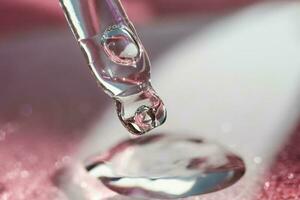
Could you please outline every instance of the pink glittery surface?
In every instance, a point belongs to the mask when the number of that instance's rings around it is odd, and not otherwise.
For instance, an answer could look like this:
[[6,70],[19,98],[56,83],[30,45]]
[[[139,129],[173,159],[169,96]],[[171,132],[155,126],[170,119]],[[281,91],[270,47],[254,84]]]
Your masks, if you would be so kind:
[[279,153],[272,166],[267,176],[260,194],[258,195],[258,199],[267,200],[296,200],[300,199],[300,145],[299,147],[300,141],[300,125],[295,130],[295,131],[290,138],[288,142]]
[[[52,183],[53,174],[70,160],[72,156],[76,151],[80,142],[87,136],[86,132],[94,120],[99,118],[108,105],[109,99],[97,87],[94,81],[84,66],[85,62],[81,59],[79,50],[69,33],[64,31],[52,31],[46,28],[45,23],[57,25],[63,22],[62,17],[57,4],[49,1],[39,4],[35,1],[11,1],[5,0],[0,7],[0,28],[7,27],[7,32],[1,29],[1,33],[7,36],[1,38],[0,55],[0,200],[64,200],[68,198]],[[295,200],[300,199],[300,129],[298,126],[290,139],[278,154],[257,196],[257,200]],[[158,6],[160,1],[154,1],[151,9],[140,3],[131,4],[133,10],[135,7],[147,9],[145,19],[154,13],[152,9]],[[24,16],[23,21],[15,10],[22,10]],[[38,28],[31,32],[27,29],[32,27]],[[212,9],[214,4],[208,3]],[[161,10],[167,10],[162,5]],[[13,30],[14,36],[9,35]],[[174,7],[173,12],[179,9]],[[37,29],[42,26],[45,29]],[[235,0],[232,4],[237,4]],[[45,7],[50,9],[44,10]]]
[[[48,131],[43,128],[28,128],[26,124],[13,123],[9,123],[1,127],[2,133],[7,135],[2,140],[0,147],[0,153],[1,164],[0,171],[0,200],[11,199],[43,199],[60,199],[61,194],[59,190],[50,183],[49,178],[56,168],[58,168],[64,161],[68,159],[73,149],[72,144],[77,144],[74,136],[68,139],[69,141],[65,138],[56,134],[53,135],[53,131]],[[12,130],[5,130],[9,126]],[[34,134],[39,132],[44,134]]]
[[[0,91],[1,95],[0,104],[0,200],[20,200],[24,199],[43,200],[64,199],[62,194],[52,183],[51,178],[57,169],[70,159],[79,146],[78,143],[85,137],[88,128],[95,118],[100,118],[101,114],[108,102],[105,95],[99,91],[97,85],[84,66],[84,60],[77,59],[74,65],[73,60],[74,54],[81,55],[72,37],[64,37],[71,33],[58,34],[50,31],[30,33],[8,39],[2,40],[0,50],[1,65],[0,70]],[[67,44],[73,46],[74,52],[63,54],[69,47],[63,47]]]

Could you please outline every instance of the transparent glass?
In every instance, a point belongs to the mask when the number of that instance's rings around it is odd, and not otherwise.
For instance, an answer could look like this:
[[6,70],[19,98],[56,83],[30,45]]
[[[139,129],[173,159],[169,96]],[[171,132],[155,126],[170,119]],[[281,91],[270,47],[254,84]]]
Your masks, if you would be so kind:
[[121,4],[118,0],[61,0],[61,4],[71,28],[85,55],[92,72],[102,89],[114,99],[116,103],[119,118],[128,131],[136,135],[140,135],[145,133],[164,123],[166,119],[166,110],[162,101],[155,92],[151,85],[150,78],[150,61],[133,25],[129,20]]

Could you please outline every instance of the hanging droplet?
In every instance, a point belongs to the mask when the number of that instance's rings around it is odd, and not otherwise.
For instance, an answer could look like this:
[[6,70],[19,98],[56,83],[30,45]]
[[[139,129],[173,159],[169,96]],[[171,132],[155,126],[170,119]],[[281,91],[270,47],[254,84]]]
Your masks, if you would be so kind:
[[121,97],[116,101],[117,111],[119,118],[125,127],[132,133],[136,135],[141,135],[147,132],[164,123],[166,119],[167,113],[164,105],[161,99],[157,95],[150,85],[147,89],[142,89],[138,94],[130,95],[125,97]]
[[105,52],[110,59],[117,64],[130,65],[134,64],[139,58],[140,56],[140,48],[138,44],[138,43],[129,29],[124,26],[120,25],[114,25],[110,27],[109,27],[103,34],[101,38],[101,44],[103,45],[104,49]]

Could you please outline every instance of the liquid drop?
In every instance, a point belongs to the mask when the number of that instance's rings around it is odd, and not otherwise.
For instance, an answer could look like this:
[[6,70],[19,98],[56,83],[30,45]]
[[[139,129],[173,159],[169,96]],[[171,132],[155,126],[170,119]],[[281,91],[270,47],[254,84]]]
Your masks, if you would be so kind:
[[116,102],[117,111],[119,118],[125,127],[132,133],[136,135],[141,135],[162,124],[163,124],[166,119],[167,113],[164,104],[151,87],[146,88],[148,89],[143,89],[139,92],[133,95],[125,96],[120,96]]
[[108,188],[120,194],[133,197],[169,199],[180,198],[203,194],[219,190],[228,187],[236,182],[242,177],[245,172],[245,165],[241,158],[228,151],[219,145],[212,143],[203,141],[197,138],[177,136],[155,135],[150,136],[145,136],[141,138],[131,139],[118,144],[107,152],[90,160],[86,166],[86,169],[90,175],[98,179]]

